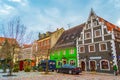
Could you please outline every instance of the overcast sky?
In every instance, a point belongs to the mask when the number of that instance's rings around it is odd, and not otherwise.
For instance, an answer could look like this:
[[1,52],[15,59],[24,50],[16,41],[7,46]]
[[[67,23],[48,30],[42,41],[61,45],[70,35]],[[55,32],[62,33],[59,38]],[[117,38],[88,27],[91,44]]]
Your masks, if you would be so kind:
[[42,33],[48,31],[53,31],[57,29],[58,28],[65,27],[63,28],[68,29],[68,25],[71,27],[78,25],[86,21],[89,15],[91,7],[92,8],[98,16],[102,17],[107,20],[113,23],[113,24],[120,25],[120,1],[118,0],[0,0],[0,23],[2,23],[8,20],[13,17],[19,16],[24,24],[26,25],[28,30],[31,30],[35,32],[40,32]]

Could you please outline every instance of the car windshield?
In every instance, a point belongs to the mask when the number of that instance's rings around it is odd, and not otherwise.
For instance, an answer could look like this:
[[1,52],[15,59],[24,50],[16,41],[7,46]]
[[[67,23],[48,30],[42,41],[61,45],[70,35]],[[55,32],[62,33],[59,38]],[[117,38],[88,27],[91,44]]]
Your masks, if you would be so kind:
[[66,68],[74,68],[76,67],[69,64],[66,64],[61,67]]

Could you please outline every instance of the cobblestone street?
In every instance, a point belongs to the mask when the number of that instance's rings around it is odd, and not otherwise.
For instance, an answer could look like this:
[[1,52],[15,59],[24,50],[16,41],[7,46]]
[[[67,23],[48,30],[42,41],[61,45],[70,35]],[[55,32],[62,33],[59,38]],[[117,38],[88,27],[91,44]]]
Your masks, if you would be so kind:
[[0,80],[120,80],[120,74],[119,76],[115,76],[112,74],[101,73],[97,73],[83,72],[82,74],[76,75],[64,74],[53,72],[49,73],[51,74],[45,75],[43,74],[45,73],[39,72],[20,72],[16,73],[12,73],[17,76],[9,77],[5,77],[1,76],[6,74],[4,73],[0,73]]

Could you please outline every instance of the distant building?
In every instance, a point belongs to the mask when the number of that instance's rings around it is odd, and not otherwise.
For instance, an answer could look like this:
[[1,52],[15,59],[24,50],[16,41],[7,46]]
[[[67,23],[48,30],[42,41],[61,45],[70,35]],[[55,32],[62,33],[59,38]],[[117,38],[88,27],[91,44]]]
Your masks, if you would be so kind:
[[[51,32],[45,32],[47,33],[40,34],[40,38],[41,39],[37,40],[37,48],[36,46],[37,51],[36,51],[38,59],[40,59],[37,61],[47,59],[47,56],[49,60],[49,54],[50,56],[49,52],[50,52],[52,47],[54,46],[61,35],[63,33],[64,29],[62,28],[60,29],[55,30],[57,31]],[[34,49],[35,49],[35,48],[34,47]]]
[[[5,59],[6,57],[5,55],[4,57],[2,50],[1,52],[2,45],[4,45],[6,39],[10,45],[16,45],[15,50],[16,51],[20,52],[19,51],[20,49],[18,42],[17,43],[16,39],[3,37],[0,37],[0,59]],[[15,53],[13,58],[13,62],[19,61],[18,60],[18,53]]]
[[23,44],[21,51],[20,57],[21,55],[20,60],[31,59],[32,61],[32,45],[30,44]]

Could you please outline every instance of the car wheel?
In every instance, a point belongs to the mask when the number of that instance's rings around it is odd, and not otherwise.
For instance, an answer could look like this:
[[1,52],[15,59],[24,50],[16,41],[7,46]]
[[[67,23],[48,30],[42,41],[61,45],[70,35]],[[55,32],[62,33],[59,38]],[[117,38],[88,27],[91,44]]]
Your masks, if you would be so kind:
[[72,74],[72,70],[69,70],[69,74]]
[[59,70],[57,68],[56,72],[59,73]]

